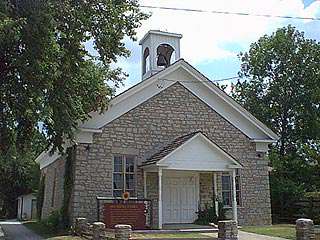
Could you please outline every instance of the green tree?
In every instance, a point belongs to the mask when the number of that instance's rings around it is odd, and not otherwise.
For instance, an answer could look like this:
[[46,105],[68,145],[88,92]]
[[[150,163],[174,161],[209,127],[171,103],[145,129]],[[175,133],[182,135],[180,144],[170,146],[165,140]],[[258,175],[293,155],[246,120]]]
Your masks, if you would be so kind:
[[[126,36],[131,39],[135,40],[136,29],[141,25],[141,21],[148,17],[140,11],[137,0],[105,0],[75,1],[67,0],[63,1],[51,0],[2,0],[0,4],[0,155],[0,199],[4,200],[8,215],[13,215],[15,198],[20,194],[36,189],[34,182],[39,183],[39,166],[33,161],[39,149],[51,146],[55,149],[63,150],[63,144],[66,139],[73,139],[75,131],[79,122],[88,119],[90,111],[104,111],[117,86],[123,81],[126,75],[120,68],[112,68],[111,65],[116,62],[119,57],[127,57],[130,53],[126,48],[123,40]],[[88,41],[92,42],[94,48],[99,55],[94,56],[84,47]],[[44,144],[37,144],[38,135],[45,136]]]
[[45,136],[37,132],[31,140],[31,145],[29,150],[22,153],[16,150],[13,144],[5,154],[0,155],[0,198],[3,202],[3,212],[0,213],[0,216],[11,217],[15,217],[16,211],[16,200],[19,195],[38,191],[38,187],[40,176],[40,171],[39,166],[34,160],[41,152],[44,149],[46,142]]
[[[284,207],[286,199],[291,199],[295,198],[286,194],[291,194],[298,197],[302,191],[320,190],[319,180],[320,126],[320,44],[314,40],[305,38],[303,33],[290,26],[277,30],[274,34],[262,36],[258,41],[252,44],[248,52],[240,54],[241,68],[239,75],[242,79],[235,86],[232,96],[257,117],[264,122],[279,135],[280,139],[270,155],[270,159],[274,169],[271,175],[272,201]],[[291,188],[291,191],[286,188]]]
[[[123,40],[125,36],[135,40],[135,30],[147,16],[139,10],[137,0],[96,0],[88,1],[24,0],[17,1],[8,0],[0,2],[0,77],[1,81],[0,104],[0,154],[6,154],[14,144],[19,151],[27,148],[39,122],[43,123],[42,128],[45,132],[49,144],[62,150],[63,141],[67,138],[72,139],[79,120],[87,120],[89,111],[96,110],[103,111],[114,92],[114,88],[107,84],[113,82],[116,86],[124,79],[125,75],[120,68],[112,69],[110,65],[117,61],[117,57],[128,56],[129,52],[125,47]],[[91,40],[99,56],[92,56],[83,45]]]

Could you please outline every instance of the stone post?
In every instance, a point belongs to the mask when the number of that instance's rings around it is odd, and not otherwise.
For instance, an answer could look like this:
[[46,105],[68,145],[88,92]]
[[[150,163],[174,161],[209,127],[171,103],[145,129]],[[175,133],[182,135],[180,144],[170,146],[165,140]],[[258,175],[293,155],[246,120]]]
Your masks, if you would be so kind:
[[6,239],[3,231],[1,227],[1,224],[0,227],[0,240],[5,240]]
[[85,218],[76,218],[75,221],[75,228],[74,226],[75,233],[76,235],[80,235],[80,236],[86,231],[88,224],[88,220]]
[[126,225],[120,224],[115,226],[115,239],[118,240],[126,240],[131,239],[132,229],[130,225]]
[[219,221],[218,224],[218,240],[238,240],[238,233],[237,222],[233,220],[228,220],[224,221]]
[[301,219],[296,220],[296,239],[299,240],[315,240],[315,236],[314,225],[313,221],[310,219],[305,219],[301,218]]
[[91,239],[96,240],[100,240],[103,235],[104,237],[105,231],[105,224],[101,222],[94,222],[92,225],[93,234],[93,238]]

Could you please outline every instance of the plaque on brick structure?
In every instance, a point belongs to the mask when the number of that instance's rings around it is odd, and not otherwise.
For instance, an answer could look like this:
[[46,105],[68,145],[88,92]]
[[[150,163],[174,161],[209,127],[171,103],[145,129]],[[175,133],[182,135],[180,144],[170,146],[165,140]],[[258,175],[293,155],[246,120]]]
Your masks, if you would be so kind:
[[143,203],[138,203],[124,202],[122,203],[105,203],[104,206],[104,221],[105,223],[107,228],[114,228],[115,225],[120,224],[126,224],[131,225],[133,229],[146,229],[146,225],[145,204]]

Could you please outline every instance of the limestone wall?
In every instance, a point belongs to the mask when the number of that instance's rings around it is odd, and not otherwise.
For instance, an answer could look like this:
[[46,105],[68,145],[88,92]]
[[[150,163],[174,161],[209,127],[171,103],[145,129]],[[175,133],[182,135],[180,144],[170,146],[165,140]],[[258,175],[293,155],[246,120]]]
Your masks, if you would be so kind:
[[[86,217],[91,221],[96,221],[96,195],[112,197],[112,164],[114,154],[130,154],[136,156],[138,166],[147,158],[179,136],[200,130],[210,139],[241,162],[244,168],[241,172],[242,176],[242,205],[239,209],[239,223],[243,225],[247,224],[254,225],[271,224],[271,214],[268,169],[268,164],[263,155],[256,152],[254,143],[251,143],[249,138],[204,103],[180,84],[177,83],[103,127],[101,133],[94,133],[93,144],[81,144],[77,146],[77,153],[75,171],[75,187],[72,201],[74,212],[73,218],[78,217]],[[142,171],[138,169],[137,188],[139,197],[143,197],[143,179]],[[208,201],[211,192],[210,188],[202,184],[202,199]],[[210,176],[202,175],[201,180],[210,181]],[[156,199],[155,190],[152,186],[151,192],[152,198]],[[156,203],[154,216],[156,219],[157,208]],[[149,181],[157,181],[152,176]]]
[[44,198],[42,212],[42,219],[47,218],[52,211],[59,210],[62,206],[63,202],[64,186],[65,162],[65,157],[61,157],[51,164],[41,170],[41,175],[45,175],[45,181]]

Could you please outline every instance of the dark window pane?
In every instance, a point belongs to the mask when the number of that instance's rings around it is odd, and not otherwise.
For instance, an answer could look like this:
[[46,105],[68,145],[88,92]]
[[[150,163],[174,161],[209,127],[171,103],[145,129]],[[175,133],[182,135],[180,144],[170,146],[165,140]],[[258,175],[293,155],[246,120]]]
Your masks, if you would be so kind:
[[230,176],[222,176],[222,190],[231,190],[231,187]]
[[237,205],[241,205],[241,192],[239,191],[237,191],[236,194]]
[[130,156],[127,156],[126,159],[126,172],[132,172],[133,174],[134,170],[134,162],[135,164],[134,159],[134,157]]
[[231,206],[231,199],[230,192],[223,192],[222,195],[223,201],[223,205],[226,206]]
[[127,191],[129,192],[130,196],[131,197],[135,197],[135,192],[136,191],[132,190]]
[[123,164],[122,166],[123,160],[121,156],[115,156],[114,159],[114,172],[123,172]]
[[135,188],[134,175],[132,174],[126,174],[126,189],[129,190],[129,189],[132,190]]
[[122,197],[123,191],[121,190],[114,190],[113,192],[113,196],[116,197]]
[[114,173],[113,178],[113,188],[116,189],[123,189],[123,174]]

